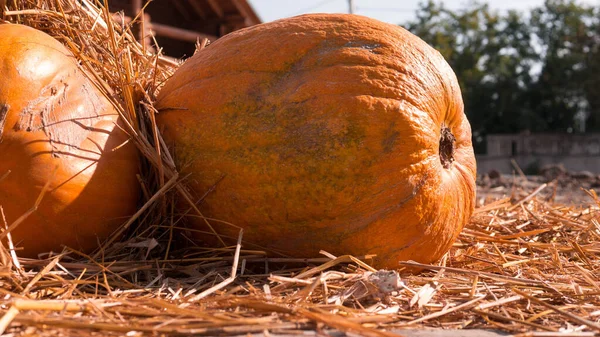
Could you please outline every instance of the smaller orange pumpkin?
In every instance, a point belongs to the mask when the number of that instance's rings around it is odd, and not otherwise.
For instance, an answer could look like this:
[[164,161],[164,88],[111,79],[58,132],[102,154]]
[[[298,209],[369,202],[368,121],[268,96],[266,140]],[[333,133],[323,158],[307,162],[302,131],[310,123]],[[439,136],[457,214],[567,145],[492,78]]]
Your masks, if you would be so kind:
[[63,245],[86,251],[93,249],[136,211],[139,189],[136,176],[138,170],[138,152],[133,144],[122,145],[129,137],[119,128],[119,115],[109,102],[80,70],[76,59],[61,43],[44,33],[29,27],[20,25],[2,24],[0,28],[0,176],[7,175],[0,182],[0,203],[9,226],[33,206],[44,186],[48,184],[48,189],[38,209],[12,231],[12,238],[16,245],[24,249],[17,254],[30,257],[49,250],[60,251]]

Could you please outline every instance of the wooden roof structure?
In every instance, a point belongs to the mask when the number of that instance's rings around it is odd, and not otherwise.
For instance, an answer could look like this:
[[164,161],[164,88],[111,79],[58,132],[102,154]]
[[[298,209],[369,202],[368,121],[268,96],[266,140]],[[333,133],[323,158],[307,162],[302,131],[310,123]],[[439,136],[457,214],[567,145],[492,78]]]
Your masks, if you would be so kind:
[[156,0],[152,1],[144,0],[109,0],[110,11],[123,13],[114,15],[117,21],[128,23],[135,17],[139,18],[140,23],[133,25],[134,30],[142,42],[149,46],[153,46],[153,39],[155,39],[166,55],[179,58],[193,55],[196,42],[205,39],[212,41],[233,31],[261,23],[261,20],[247,0]]

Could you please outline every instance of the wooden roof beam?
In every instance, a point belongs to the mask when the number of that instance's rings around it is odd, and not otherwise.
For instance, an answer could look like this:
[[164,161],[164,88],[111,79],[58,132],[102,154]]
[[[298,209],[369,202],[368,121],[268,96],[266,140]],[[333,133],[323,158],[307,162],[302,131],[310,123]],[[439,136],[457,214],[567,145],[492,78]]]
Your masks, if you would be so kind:
[[150,28],[153,31],[158,35],[169,38],[179,40],[193,42],[206,38],[211,41],[214,41],[218,38],[215,36],[198,32],[179,28],[163,24],[152,22]]
[[[153,34],[169,38],[176,40],[186,41],[195,43],[197,41],[206,38],[211,41],[215,41],[217,37],[213,35],[200,33],[200,32],[183,29],[164,24],[153,22],[146,23],[147,27]],[[116,13],[112,15],[113,19],[116,22],[121,25],[129,24],[132,20],[132,18],[128,16],[123,16]]]
[[172,0],[171,2],[174,6],[177,11],[182,15],[185,20],[190,21],[192,20],[192,16],[191,18],[189,11],[180,1],[181,0]]
[[235,6],[245,19],[245,22],[244,22],[246,26],[250,26],[261,23],[261,21],[253,10],[248,3],[247,0],[232,0],[232,1]]
[[197,1],[191,0],[193,1],[189,1],[189,3],[198,16],[203,20],[205,20],[207,19],[207,15],[205,11],[200,5]]
[[223,10],[220,6],[217,0],[208,0],[208,3],[213,10],[217,15],[219,18],[223,18],[224,14]]

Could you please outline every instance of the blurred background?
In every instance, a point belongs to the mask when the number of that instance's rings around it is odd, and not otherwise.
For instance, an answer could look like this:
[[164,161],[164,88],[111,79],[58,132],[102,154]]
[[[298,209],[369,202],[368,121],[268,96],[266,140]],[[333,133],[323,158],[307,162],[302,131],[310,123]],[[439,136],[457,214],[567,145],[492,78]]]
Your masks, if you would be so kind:
[[230,32],[256,24],[305,13],[328,12],[360,14],[403,26],[439,50],[453,68],[460,82],[467,114],[472,126],[474,147],[477,152],[479,171],[483,173],[494,170],[509,174],[517,166],[526,174],[536,174],[546,166],[559,165],[566,170],[600,172],[600,0],[515,0],[473,1],[447,0],[441,1],[391,0],[157,0],[146,4],[145,0],[110,0],[111,7],[124,13],[117,19],[126,22],[137,13],[146,20],[143,27],[137,27],[141,38],[152,48],[152,38],[156,39],[167,55],[178,58],[192,56],[196,44],[204,39],[214,40]]

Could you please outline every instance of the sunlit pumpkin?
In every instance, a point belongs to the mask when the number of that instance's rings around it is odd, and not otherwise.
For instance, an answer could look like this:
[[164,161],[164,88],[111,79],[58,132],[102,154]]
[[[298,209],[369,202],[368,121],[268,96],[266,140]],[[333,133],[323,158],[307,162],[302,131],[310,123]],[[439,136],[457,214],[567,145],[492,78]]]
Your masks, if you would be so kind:
[[138,155],[134,144],[122,144],[130,138],[117,125],[119,116],[110,103],[80,70],[76,59],[61,43],[44,33],[26,26],[2,24],[0,28],[0,180],[0,203],[9,226],[30,209],[46,185],[47,191],[37,210],[11,232],[18,256],[31,256],[51,250],[59,253],[64,245],[87,251],[94,248],[135,212],[139,191],[136,175],[138,171]]
[[[223,37],[197,53],[181,66],[160,92],[156,105],[159,111],[157,120],[166,141],[172,147],[183,175],[189,175],[188,182],[205,217],[218,219],[245,228],[244,239],[248,248],[263,248],[290,256],[314,256],[322,249],[334,254],[377,254],[376,266],[397,267],[399,260],[434,261],[447,252],[472,213],[474,205],[476,168],[471,141],[470,126],[464,114],[460,90],[454,73],[440,54],[417,37],[399,27],[360,16],[319,14],[293,17],[244,29]],[[239,230],[222,222],[209,221],[224,238],[235,238]],[[205,221],[192,212],[190,218],[196,229],[210,233]]]

